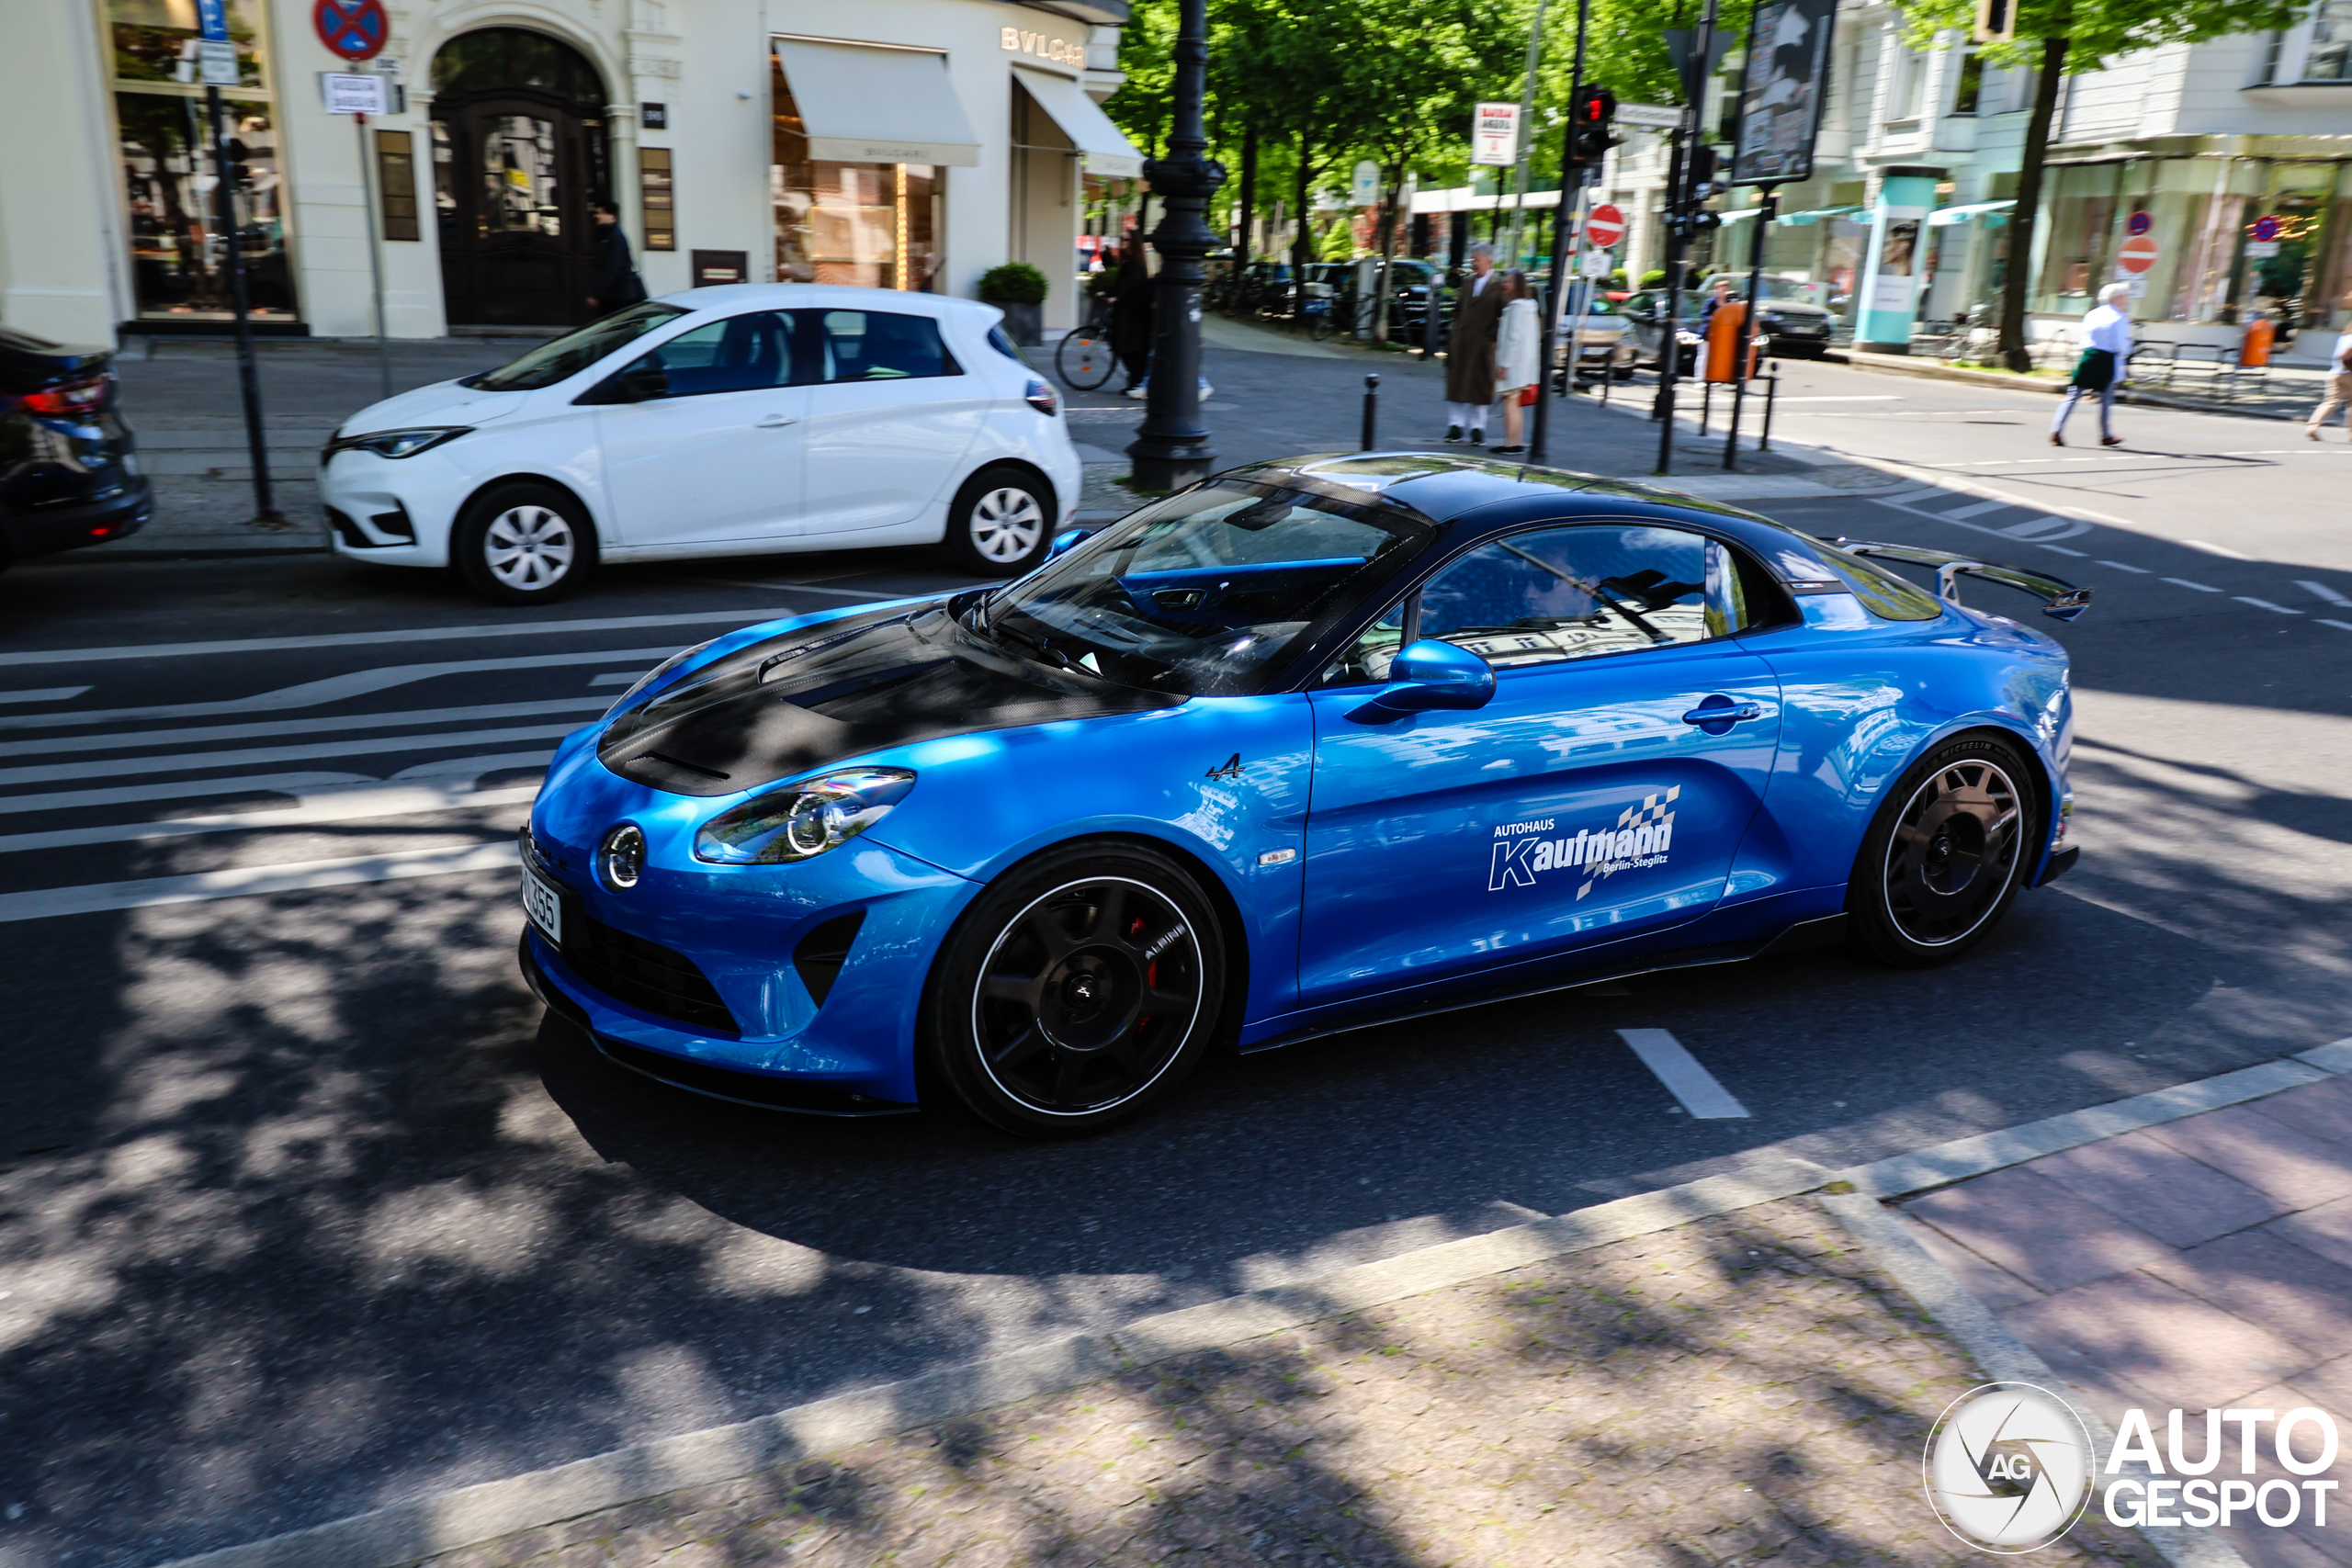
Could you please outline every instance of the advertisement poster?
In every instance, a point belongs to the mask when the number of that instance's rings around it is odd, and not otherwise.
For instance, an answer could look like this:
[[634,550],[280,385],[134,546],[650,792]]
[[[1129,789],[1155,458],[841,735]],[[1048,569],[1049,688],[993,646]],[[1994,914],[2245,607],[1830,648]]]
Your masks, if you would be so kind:
[[1743,73],[1737,136],[1729,181],[1734,184],[1785,184],[1804,181],[1812,176],[1814,149],[1827,95],[1830,47],[1834,33],[1836,0],[1771,0],[1757,6],[1755,28],[1759,46],[1750,49]]

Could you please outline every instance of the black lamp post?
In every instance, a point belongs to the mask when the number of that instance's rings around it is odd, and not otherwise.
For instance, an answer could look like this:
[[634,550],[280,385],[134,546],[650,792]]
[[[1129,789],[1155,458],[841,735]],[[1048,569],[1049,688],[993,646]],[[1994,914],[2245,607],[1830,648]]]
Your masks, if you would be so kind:
[[1205,0],[1181,0],[1168,157],[1148,160],[1143,170],[1152,193],[1163,198],[1163,215],[1150,240],[1163,260],[1156,283],[1153,344],[1146,416],[1128,448],[1134,484],[1142,491],[1173,491],[1195,482],[1209,474],[1216,457],[1197,408],[1203,260],[1219,241],[1205,220],[1208,200],[1227,177],[1222,164],[1206,158],[1203,112],[1207,56]]

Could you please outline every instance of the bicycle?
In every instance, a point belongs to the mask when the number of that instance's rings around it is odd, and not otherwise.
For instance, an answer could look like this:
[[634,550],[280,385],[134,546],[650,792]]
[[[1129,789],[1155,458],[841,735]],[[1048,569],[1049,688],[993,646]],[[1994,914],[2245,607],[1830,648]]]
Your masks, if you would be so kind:
[[1055,352],[1056,369],[1061,379],[1074,390],[1091,391],[1104,386],[1117,368],[1117,357],[1111,345],[1106,309],[1099,299],[1091,302],[1086,321],[1063,338]]

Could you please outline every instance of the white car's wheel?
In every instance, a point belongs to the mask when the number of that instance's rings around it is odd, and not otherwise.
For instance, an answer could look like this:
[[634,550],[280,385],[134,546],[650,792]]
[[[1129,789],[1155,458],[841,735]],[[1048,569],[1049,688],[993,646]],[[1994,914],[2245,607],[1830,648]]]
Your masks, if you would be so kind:
[[961,566],[977,575],[1011,578],[1026,572],[1043,560],[1053,533],[1057,502],[1050,486],[1018,468],[994,468],[977,475],[961,490],[950,513],[946,542]]
[[452,536],[452,563],[471,589],[494,603],[515,604],[539,603],[559,598],[579,587],[596,563],[594,531],[575,499],[551,486],[526,482],[502,486],[476,499]]

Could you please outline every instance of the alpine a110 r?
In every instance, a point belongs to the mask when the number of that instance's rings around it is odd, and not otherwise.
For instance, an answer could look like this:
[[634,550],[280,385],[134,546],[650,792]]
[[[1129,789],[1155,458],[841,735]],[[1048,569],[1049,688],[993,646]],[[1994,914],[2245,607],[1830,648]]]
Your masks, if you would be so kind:
[[[1449,455],[1308,457],[1227,472],[1080,537],[1013,583],[754,626],[677,655],[561,746],[523,836],[523,967],[538,995],[617,1063],[673,1085],[756,1105],[859,1116],[951,1097],[1008,1132],[1046,1136],[1091,1131],[1142,1110],[1216,1044],[1251,1051],[1343,1029],[1643,972],[1753,958],[1838,941],[1898,967],[1950,962],[1985,938],[2018,895],[2067,870],[2068,657],[2041,631],[1959,603],[1963,576],[2022,590],[2070,620],[2089,594],[2047,576],[1924,549],[1817,539],[1746,512],[1623,481]],[[1933,569],[1936,592],[1879,563]]]

